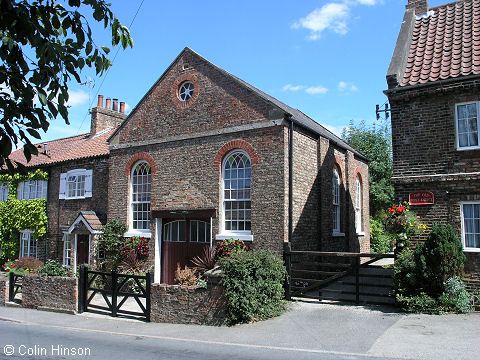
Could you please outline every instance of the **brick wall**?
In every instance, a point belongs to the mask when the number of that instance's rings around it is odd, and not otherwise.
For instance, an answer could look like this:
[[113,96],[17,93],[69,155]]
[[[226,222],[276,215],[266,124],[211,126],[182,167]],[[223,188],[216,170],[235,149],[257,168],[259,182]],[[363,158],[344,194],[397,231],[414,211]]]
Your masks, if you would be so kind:
[[219,278],[210,277],[208,281],[207,289],[201,288],[194,286],[188,286],[157,284],[152,284],[151,289],[151,322],[157,322],[207,325],[220,325],[225,324],[226,320],[225,315],[225,301],[223,295],[223,288]]
[[[94,211],[100,216],[101,220],[105,220],[107,215],[108,193],[107,187],[109,174],[108,161],[108,157],[100,157],[68,162],[55,166],[50,169],[50,173],[47,204],[48,230],[46,237],[49,241],[48,247],[49,253],[49,258],[57,259],[62,262],[63,256],[63,233],[62,228],[68,228],[78,216],[81,211]],[[75,169],[93,169],[92,190],[92,197],[83,199],[59,199],[60,179],[60,174]],[[43,256],[39,258],[44,261],[46,260]],[[45,249],[45,245],[40,247]]]
[[32,275],[24,277],[22,288],[22,307],[34,308],[74,312],[78,311],[78,282],[77,278],[56,277],[49,277]]
[[9,284],[7,278],[0,277],[0,306],[4,306],[6,301],[8,300]]
[[[415,240],[421,241],[425,239],[434,223],[451,224],[459,237],[461,237],[461,222],[460,205],[461,201],[480,200],[480,176],[476,174],[466,174],[480,171],[480,150],[458,151],[456,141],[455,104],[480,100],[480,80],[474,80],[450,82],[440,86],[427,86],[388,94],[392,112],[392,130],[393,152],[395,198],[397,202],[409,200],[409,193],[418,190],[433,191],[436,202],[432,205],[412,206],[412,210],[416,212],[428,226],[427,232]],[[479,283],[480,275],[480,253],[465,253],[467,258],[465,266],[466,276],[472,286]]]

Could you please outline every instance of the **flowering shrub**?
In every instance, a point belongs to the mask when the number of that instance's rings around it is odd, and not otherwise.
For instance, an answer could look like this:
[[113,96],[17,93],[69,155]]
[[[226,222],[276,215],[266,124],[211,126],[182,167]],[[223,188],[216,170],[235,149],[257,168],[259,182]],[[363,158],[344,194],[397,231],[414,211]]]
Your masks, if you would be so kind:
[[32,257],[23,257],[14,261],[5,263],[2,267],[3,270],[8,273],[8,272],[12,271],[17,274],[35,273],[38,268],[44,265],[42,261],[39,260]]
[[144,271],[146,261],[149,255],[150,250],[147,238],[141,237],[132,237],[124,239],[124,246],[120,252],[120,256],[121,262],[119,269],[121,271],[130,271],[136,274]]
[[395,206],[388,208],[386,213],[383,218],[386,230],[391,234],[396,242],[392,247],[396,245],[397,248],[402,248],[408,245],[409,239],[410,236],[426,231],[426,225],[420,222],[420,217],[410,210],[408,203],[405,202],[404,205]]
[[228,257],[238,253],[247,252],[249,248],[243,241],[236,239],[230,238],[232,239],[225,239],[218,243],[217,243],[215,251],[215,259],[217,260],[224,257]]

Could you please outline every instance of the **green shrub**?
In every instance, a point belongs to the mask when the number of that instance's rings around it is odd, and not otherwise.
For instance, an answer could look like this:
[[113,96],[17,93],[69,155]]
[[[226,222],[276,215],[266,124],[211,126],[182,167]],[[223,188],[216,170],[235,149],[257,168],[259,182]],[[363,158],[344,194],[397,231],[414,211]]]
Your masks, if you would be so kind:
[[47,261],[43,267],[38,268],[36,272],[41,275],[52,276],[72,277],[72,272],[66,268],[61,265],[57,260],[47,260]]
[[280,315],[285,309],[283,286],[287,276],[285,268],[282,261],[271,253],[263,250],[257,250],[249,252],[241,252],[228,257],[224,257],[220,259],[219,264],[223,272],[223,278],[224,292],[226,299],[226,311],[230,324],[247,323],[257,320],[261,320]]
[[395,292],[404,296],[410,296],[415,295],[419,293],[423,287],[423,284],[419,282],[417,274],[417,267],[414,258],[412,250],[407,248],[400,252],[397,256],[394,266],[394,284]]
[[238,253],[247,252],[248,248],[243,241],[236,239],[231,238],[229,239],[225,239],[216,244],[215,253],[214,259],[217,260],[223,257],[228,257]]
[[463,281],[457,277],[452,277],[446,281],[445,285],[445,289],[444,293],[438,298],[439,304],[443,311],[450,312],[463,313],[467,313],[473,311],[473,306],[470,301],[471,300],[471,296],[467,290]]
[[109,221],[104,225],[102,230],[103,232],[99,240],[99,244],[98,249],[104,253],[105,259],[102,261],[101,268],[110,271],[118,268],[123,258],[121,253],[124,249],[125,242],[123,236],[127,229],[126,224],[115,219],[110,221]]
[[445,289],[444,285],[447,279],[456,276],[462,275],[465,258],[463,252],[462,245],[451,226],[449,226],[435,224],[425,243],[418,245],[415,251],[415,261],[417,265],[418,276],[426,292],[432,296],[437,297],[441,295]]
[[401,309],[403,311],[411,313],[438,313],[439,311],[438,306],[436,300],[425,293],[421,292],[420,294],[412,296],[405,296],[401,294],[397,294],[396,297],[397,304]]
[[390,251],[391,245],[394,240],[391,235],[386,232],[384,227],[383,220],[376,219],[370,216],[370,248],[372,252],[377,253],[387,253]]

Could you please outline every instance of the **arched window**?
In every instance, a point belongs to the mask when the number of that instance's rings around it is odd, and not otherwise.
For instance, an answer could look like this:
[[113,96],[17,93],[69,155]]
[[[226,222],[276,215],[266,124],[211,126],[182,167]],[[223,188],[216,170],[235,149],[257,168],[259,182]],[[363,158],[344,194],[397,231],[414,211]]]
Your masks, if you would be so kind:
[[359,233],[363,232],[362,221],[362,184],[361,179],[359,175],[357,175],[356,182],[356,191],[355,193],[356,197],[355,206],[355,216],[356,232]]
[[222,168],[223,192],[223,232],[227,234],[231,233],[246,234],[251,234],[251,161],[249,156],[243,151],[236,150],[225,157]]
[[131,176],[131,213],[130,222],[131,230],[135,231],[146,232],[150,232],[150,211],[151,189],[151,168],[148,162],[144,161],[137,162],[132,169]]
[[340,177],[338,169],[335,167],[333,171],[332,182],[332,198],[333,212],[332,216],[333,220],[333,233],[339,233],[340,231]]

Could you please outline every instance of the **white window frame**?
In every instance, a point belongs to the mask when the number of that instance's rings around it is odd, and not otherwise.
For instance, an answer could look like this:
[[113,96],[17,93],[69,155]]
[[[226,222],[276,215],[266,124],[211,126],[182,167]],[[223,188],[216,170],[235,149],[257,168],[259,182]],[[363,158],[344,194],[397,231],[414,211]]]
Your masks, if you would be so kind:
[[[226,230],[225,219],[226,204],[224,184],[225,176],[225,164],[228,159],[235,153],[240,153],[248,157],[251,167],[251,159],[247,152],[241,149],[234,149],[225,156],[222,162],[221,183],[221,200],[222,206],[221,223],[221,227],[220,234],[216,235],[216,240],[222,240],[226,239],[233,238],[244,241],[253,241],[253,236],[251,230]],[[252,194],[253,190],[252,181],[252,171],[250,174],[251,187],[250,188],[250,200],[246,199],[236,200],[237,201],[250,201],[252,204]],[[251,205],[250,207],[250,215],[251,213]],[[251,221],[251,214],[250,216],[250,223]]]
[[72,252],[72,243],[71,234],[67,233],[64,233],[63,238],[63,266],[70,269],[73,263]]
[[363,216],[362,212],[363,198],[362,199],[363,193],[362,182],[360,176],[361,175],[357,175],[356,180],[356,189],[355,193],[356,197],[355,208],[355,224],[357,235],[364,235],[363,228]]
[[0,201],[7,201],[9,192],[9,183],[7,182],[0,182]]
[[[148,229],[135,229],[133,226],[133,210],[134,204],[143,203],[147,203],[151,206],[151,187],[152,182],[151,165],[148,161],[144,160],[140,160],[133,165],[130,173],[129,196],[129,231],[123,235],[127,237],[140,236],[150,238],[151,236],[151,229],[152,219],[150,219],[150,225]],[[133,202],[133,177],[135,169],[140,163],[146,163],[150,168],[150,201]],[[151,207],[150,208],[151,213]]]
[[[205,221],[201,220],[190,220],[190,242],[201,243],[210,243],[211,241],[211,235],[210,222]],[[204,223],[204,235],[205,241],[201,241],[199,240],[201,236],[200,231],[200,223]],[[196,239],[193,239],[192,233],[192,229],[195,227],[196,229]]]
[[332,172],[332,227],[334,235],[340,235],[341,223],[341,194],[340,190],[341,184],[341,175],[339,169],[335,166]]
[[[186,220],[175,220],[164,224],[164,230],[163,228],[164,236],[164,240],[165,242],[176,243],[185,243],[187,240],[187,227]],[[183,224],[184,228],[184,237],[182,240],[180,237],[180,225]],[[176,226],[177,240],[173,240],[172,236],[174,232],[173,229],[175,224],[179,224]]]
[[[93,181],[93,170],[81,169],[74,169],[60,175],[60,180],[59,199],[64,199],[68,200],[77,199],[82,199],[92,197]],[[84,191],[83,195],[69,196],[69,191],[68,187],[69,181],[67,180],[71,177],[78,177],[81,176],[85,176]]]
[[[31,257],[38,258],[38,242],[33,237],[33,233],[31,230],[25,229],[27,230],[20,231],[20,242],[19,257],[23,257],[27,256]],[[35,256],[31,256],[31,251],[32,243],[35,243]],[[24,242],[28,241],[27,249],[27,253],[25,256],[24,249]]]
[[480,248],[478,248],[466,247],[465,231],[464,210],[464,205],[476,205],[480,206],[480,201],[462,201],[460,204],[461,227],[461,235],[463,250],[465,252],[480,252]]
[[[479,149],[480,147],[480,102],[476,101],[469,101],[471,102],[466,102],[455,104],[455,122],[456,136],[456,140],[457,150],[460,151],[466,150]],[[465,146],[461,147],[460,144],[459,133],[458,120],[458,107],[461,106],[465,105],[469,105],[470,104],[474,104],[476,105],[477,117],[477,145],[473,146]]]
[[[42,199],[47,197],[48,185],[47,180],[27,180],[19,183],[17,189],[17,199],[21,200],[25,200]],[[32,198],[32,193],[31,189],[33,185],[35,188],[35,193]],[[40,193],[40,197],[36,196],[39,192],[39,185],[41,188]],[[27,193],[28,190],[28,197],[25,196]]]

